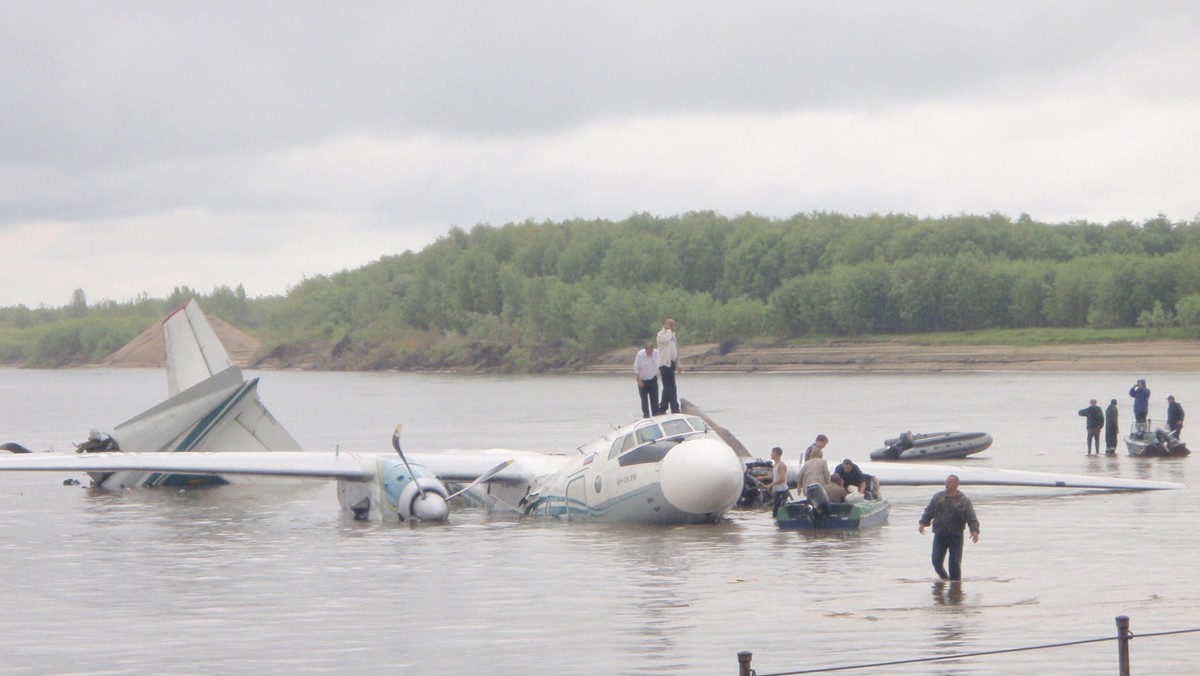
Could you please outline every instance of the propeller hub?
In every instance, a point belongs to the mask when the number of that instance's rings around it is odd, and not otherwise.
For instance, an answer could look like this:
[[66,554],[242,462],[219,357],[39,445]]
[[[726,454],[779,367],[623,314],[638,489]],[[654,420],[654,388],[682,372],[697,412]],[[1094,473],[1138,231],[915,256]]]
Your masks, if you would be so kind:
[[445,521],[448,517],[449,510],[445,499],[437,493],[428,490],[422,495],[417,495],[412,501],[412,516],[424,522]]

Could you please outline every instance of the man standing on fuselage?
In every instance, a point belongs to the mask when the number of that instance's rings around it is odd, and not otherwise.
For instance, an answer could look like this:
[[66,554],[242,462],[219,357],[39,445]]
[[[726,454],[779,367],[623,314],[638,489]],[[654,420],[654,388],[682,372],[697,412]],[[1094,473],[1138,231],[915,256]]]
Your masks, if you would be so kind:
[[657,377],[659,373],[659,367],[655,352],[654,342],[647,342],[643,350],[639,351],[635,358],[634,369],[641,401],[641,407],[644,418],[659,414],[658,395],[659,391]]
[[[959,478],[952,474],[946,478],[944,491],[936,493],[925,510],[919,522],[919,533],[923,534],[926,528],[932,524],[934,533],[932,553],[932,564],[939,577],[945,580],[957,581],[961,579],[961,560],[964,543],[963,529],[968,527],[973,542],[978,542],[980,527],[970,499],[958,490]],[[949,552],[949,573],[942,565]]]
[[678,365],[678,350],[674,319],[668,318],[657,335],[657,344],[659,364],[659,369],[662,379],[662,390],[661,401],[658,407],[660,412],[665,413],[669,409],[673,413],[679,413],[679,406],[676,385],[676,374],[681,371]]

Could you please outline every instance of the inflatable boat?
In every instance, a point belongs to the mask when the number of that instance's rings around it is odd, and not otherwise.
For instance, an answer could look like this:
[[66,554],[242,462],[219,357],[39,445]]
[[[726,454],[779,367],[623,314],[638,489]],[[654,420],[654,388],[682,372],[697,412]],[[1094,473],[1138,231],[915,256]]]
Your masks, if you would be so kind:
[[989,434],[981,432],[948,432],[913,434],[908,431],[895,438],[884,440],[885,447],[873,451],[870,455],[870,460],[892,460],[945,459],[962,458],[980,452],[989,448],[993,440]]

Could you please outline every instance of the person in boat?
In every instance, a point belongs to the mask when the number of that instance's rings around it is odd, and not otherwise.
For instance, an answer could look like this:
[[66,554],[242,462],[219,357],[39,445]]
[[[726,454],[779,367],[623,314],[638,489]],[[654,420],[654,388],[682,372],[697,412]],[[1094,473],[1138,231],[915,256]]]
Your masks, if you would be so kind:
[[1175,399],[1172,395],[1167,398],[1168,403],[1167,414],[1167,425],[1169,430],[1173,433],[1176,438],[1180,438],[1184,417],[1184,412],[1182,406]]
[[772,449],[771,458],[773,465],[772,481],[764,486],[770,492],[772,499],[772,514],[778,512],[780,506],[788,501],[790,495],[787,480],[787,467],[782,457],[783,453],[782,448],[777,446]]
[[899,459],[902,453],[906,450],[913,448],[915,441],[913,434],[909,431],[905,431],[899,435],[896,442],[888,447],[885,458],[890,459]]
[[842,485],[848,492],[852,486],[858,493],[864,493],[865,483],[865,477],[860,467],[854,463],[851,459],[848,458],[843,460],[834,471],[832,478],[840,478]]
[[1105,412],[1105,431],[1106,453],[1111,454],[1116,452],[1119,430],[1117,400],[1113,398]]
[[1100,447],[1100,432],[1105,423],[1104,414],[1103,410],[1098,406],[1096,399],[1091,399],[1089,406],[1079,410],[1078,415],[1085,417],[1086,419],[1085,423],[1087,431],[1087,455],[1091,454],[1094,440],[1095,449],[1098,456],[1101,452]]
[[803,496],[808,486],[815,484],[821,485],[832,502],[839,502],[843,501],[846,491],[841,485],[834,483],[827,463],[823,457],[823,450],[819,448],[813,448],[809,459],[803,463],[797,481],[798,489]]
[[659,406],[659,411],[665,413],[669,409],[673,413],[679,413],[679,407],[675,377],[681,370],[678,365],[678,351],[675,330],[675,319],[668,318],[656,336],[659,364],[659,370],[662,380],[661,400]]
[[1144,379],[1139,379],[1134,386],[1130,389],[1129,394],[1134,400],[1133,411],[1135,416],[1136,432],[1139,438],[1142,438],[1147,430],[1148,425],[1147,421],[1150,392]]
[[823,434],[818,434],[813,443],[809,445],[804,454],[803,461],[806,462],[812,457],[814,450],[823,450],[828,443],[828,437]]
[[[980,526],[970,499],[958,489],[959,481],[957,475],[951,474],[946,478],[945,489],[934,495],[919,521],[919,533],[924,534],[925,529],[932,526],[934,534],[931,559],[934,569],[941,579],[954,581],[961,580],[961,561],[964,543],[963,529],[968,528],[973,542],[978,543]],[[942,565],[949,554],[949,572]]]
[[659,388],[658,384],[659,366],[655,351],[655,346],[653,342],[647,342],[643,350],[639,351],[635,357],[634,369],[641,401],[641,407],[644,418],[659,414]]

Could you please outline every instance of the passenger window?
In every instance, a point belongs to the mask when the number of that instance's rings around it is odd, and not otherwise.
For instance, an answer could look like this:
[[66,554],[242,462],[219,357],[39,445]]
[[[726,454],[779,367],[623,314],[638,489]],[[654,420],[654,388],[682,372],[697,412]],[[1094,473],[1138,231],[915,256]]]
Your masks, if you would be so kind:
[[692,432],[691,428],[685,420],[679,419],[665,421],[661,426],[667,436],[672,436],[688,434]]
[[654,424],[637,429],[635,433],[639,444],[652,442],[662,437],[662,432],[658,425]]
[[608,455],[608,459],[612,459],[618,455],[621,449],[623,444],[627,437],[620,437],[614,441],[611,447],[610,451]]

